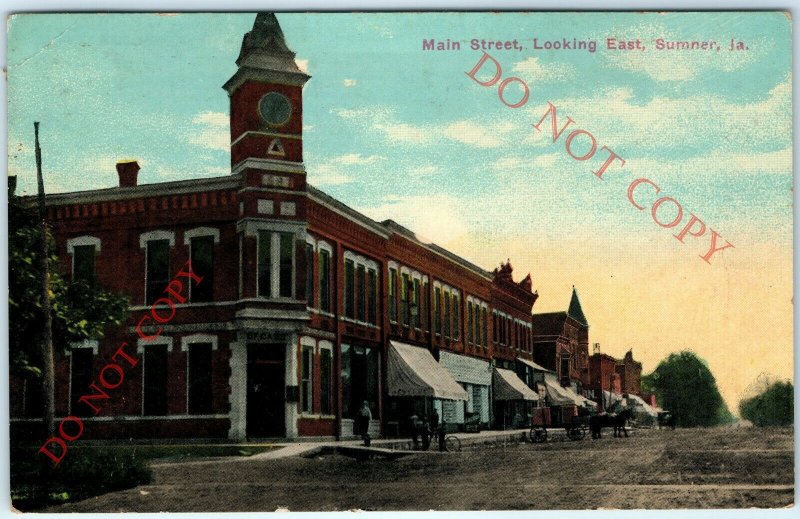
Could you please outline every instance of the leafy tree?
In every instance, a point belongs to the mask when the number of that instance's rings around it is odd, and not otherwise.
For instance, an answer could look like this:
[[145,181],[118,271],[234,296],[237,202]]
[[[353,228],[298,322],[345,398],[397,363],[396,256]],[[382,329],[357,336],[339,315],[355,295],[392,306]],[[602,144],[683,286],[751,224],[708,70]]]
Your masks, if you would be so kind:
[[724,402],[717,387],[716,382],[706,363],[689,350],[671,354],[650,374],[642,378],[643,391],[654,392],[662,407],[672,412],[676,425],[685,427],[702,426],[711,426],[730,422],[734,419]]
[[777,426],[793,424],[793,411],[794,407],[793,394],[793,386],[791,382],[778,381],[770,385],[764,392],[753,397],[742,400],[738,406],[742,417],[750,421],[757,426]]
[[[8,243],[9,265],[9,339],[11,372],[15,375],[42,382],[41,347],[44,317],[41,301],[41,281],[39,235],[36,211],[25,204],[20,198],[9,193],[9,234]],[[70,342],[102,338],[107,327],[122,324],[128,316],[129,299],[80,281],[67,280],[58,274],[58,257],[52,253],[49,258],[50,266],[50,294],[53,325],[53,342],[55,351],[64,351]],[[50,251],[56,250],[51,244]]]

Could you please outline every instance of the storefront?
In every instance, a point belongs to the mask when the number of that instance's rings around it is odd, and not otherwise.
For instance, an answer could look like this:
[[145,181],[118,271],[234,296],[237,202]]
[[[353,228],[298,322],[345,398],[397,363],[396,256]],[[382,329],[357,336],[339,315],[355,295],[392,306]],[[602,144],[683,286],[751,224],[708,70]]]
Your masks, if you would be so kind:
[[495,427],[502,429],[530,428],[532,407],[539,405],[540,397],[520,379],[514,371],[501,368],[493,368],[493,385],[495,413]]
[[491,419],[490,414],[490,396],[492,381],[491,363],[482,360],[448,352],[441,350],[439,362],[465,390],[467,395],[467,401],[437,401],[435,405],[438,405],[437,411],[448,424],[457,425],[454,429],[463,430],[465,424],[476,425],[480,424],[484,428],[488,427]]

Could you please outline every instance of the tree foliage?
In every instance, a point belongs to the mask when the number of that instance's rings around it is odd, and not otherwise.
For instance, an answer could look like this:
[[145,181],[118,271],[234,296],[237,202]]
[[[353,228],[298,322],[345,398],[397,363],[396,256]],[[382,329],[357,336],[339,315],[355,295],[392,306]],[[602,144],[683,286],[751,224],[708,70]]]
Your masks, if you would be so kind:
[[700,426],[712,426],[733,421],[733,417],[722,399],[713,376],[705,362],[689,350],[670,354],[652,373],[642,378],[643,391],[655,393],[660,406],[672,412],[677,426],[689,427]]
[[793,394],[793,386],[791,382],[778,381],[768,386],[764,392],[740,402],[739,407],[741,416],[757,426],[780,426],[793,424],[793,411],[794,407]]
[[[40,283],[40,250],[36,211],[24,206],[19,197],[9,195],[9,338],[11,369],[14,374],[37,378],[41,376],[41,359],[40,348],[44,323]],[[64,351],[70,342],[102,338],[107,327],[121,324],[128,316],[129,299],[82,282],[68,280],[58,274],[58,256],[50,254],[50,290],[53,325],[53,343],[56,351]],[[51,251],[56,249],[51,245]]]

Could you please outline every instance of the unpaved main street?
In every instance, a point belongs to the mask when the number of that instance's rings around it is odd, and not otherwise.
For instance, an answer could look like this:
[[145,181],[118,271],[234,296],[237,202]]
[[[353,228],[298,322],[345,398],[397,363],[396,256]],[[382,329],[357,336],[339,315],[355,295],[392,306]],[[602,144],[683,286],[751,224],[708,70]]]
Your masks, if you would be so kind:
[[613,439],[609,433],[601,440],[496,446],[456,453],[425,453],[393,461],[379,460],[360,461],[336,455],[307,458],[295,457],[275,460],[213,461],[208,463],[155,466],[153,484],[48,509],[53,512],[255,511],[273,511],[282,507],[293,511],[332,510],[473,510],[492,509],[699,508],[784,507],[794,502],[793,429],[720,428],[688,430],[635,430],[628,439]]

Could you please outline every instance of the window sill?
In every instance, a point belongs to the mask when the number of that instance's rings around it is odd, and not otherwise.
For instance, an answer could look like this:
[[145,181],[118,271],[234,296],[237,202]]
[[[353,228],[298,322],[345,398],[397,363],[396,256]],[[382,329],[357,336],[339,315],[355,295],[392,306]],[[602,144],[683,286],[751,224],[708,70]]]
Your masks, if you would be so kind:
[[348,323],[355,324],[378,330],[381,328],[377,325],[361,321],[352,318],[346,317],[341,317],[340,320]]
[[336,418],[336,415],[324,414],[302,413],[300,413],[300,418],[304,419],[323,420],[332,420]]

